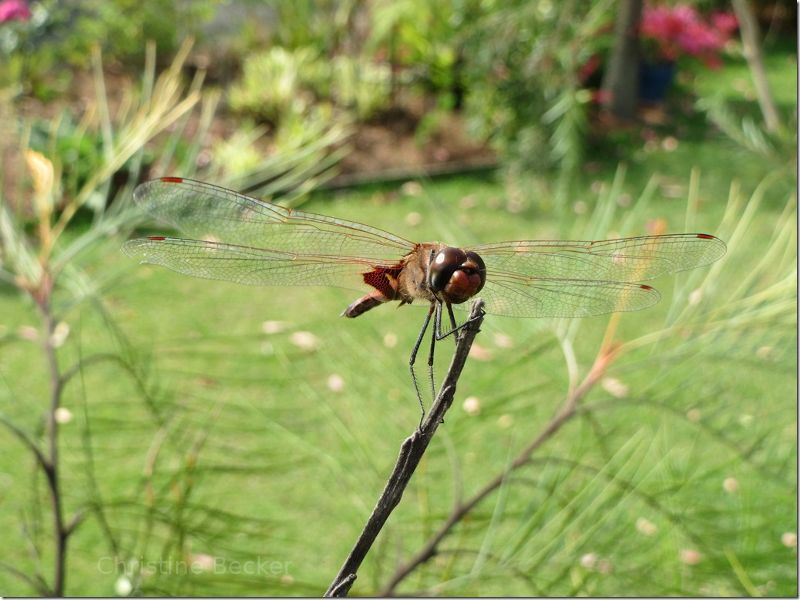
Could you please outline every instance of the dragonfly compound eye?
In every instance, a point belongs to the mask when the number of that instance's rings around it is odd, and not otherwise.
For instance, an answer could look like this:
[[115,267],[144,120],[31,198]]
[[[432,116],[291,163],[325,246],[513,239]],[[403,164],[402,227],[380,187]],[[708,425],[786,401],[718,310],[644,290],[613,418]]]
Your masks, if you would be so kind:
[[485,282],[486,272],[484,263],[480,256],[473,252],[465,252],[457,248],[447,247],[438,252],[431,261],[429,273],[429,282],[431,290],[442,297],[445,301],[456,304],[463,303],[481,290]]

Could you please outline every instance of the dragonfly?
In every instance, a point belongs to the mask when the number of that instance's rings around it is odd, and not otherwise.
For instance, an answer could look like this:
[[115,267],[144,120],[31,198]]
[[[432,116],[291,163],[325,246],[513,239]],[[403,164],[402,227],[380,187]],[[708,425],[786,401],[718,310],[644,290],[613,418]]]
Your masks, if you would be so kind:
[[[414,242],[369,225],[285,207],[206,183],[179,177],[164,177],[143,183],[134,190],[134,200],[144,211],[185,234],[185,238],[157,235],[126,241],[122,251],[144,263],[157,264],[185,275],[249,285],[276,286],[331,286],[363,292],[341,315],[353,319],[386,302],[423,303],[428,309],[408,362],[417,397],[424,417],[425,409],[414,368],[425,335],[433,319],[428,365],[431,388],[435,395],[433,360],[436,342],[459,331],[453,310],[479,294],[487,314],[512,317],[559,318],[585,317],[645,309],[659,302],[660,292],[644,282],[660,276],[709,265],[723,256],[727,247],[721,239],[707,233],[684,233],[595,241],[519,240],[458,247],[439,242]],[[441,331],[444,310],[450,322],[450,331]]]

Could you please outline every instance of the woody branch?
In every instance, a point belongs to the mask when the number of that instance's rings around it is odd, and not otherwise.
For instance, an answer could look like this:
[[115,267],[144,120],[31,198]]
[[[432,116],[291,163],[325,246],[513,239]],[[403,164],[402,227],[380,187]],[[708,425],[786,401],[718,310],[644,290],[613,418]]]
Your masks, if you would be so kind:
[[403,441],[398,458],[390,476],[365,526],[339,572],[326,592],[325,597],[345,597],[357,576],[357,571],[394,508],[399,504],[403,493],[439,425],[443,422],[444,416],[452,404],[458,381],[475,337],[480,329],[484,314],[482,300],[475,300],[468,321],[459,334],[455,353],[441,388],[428,415],[419,428]]

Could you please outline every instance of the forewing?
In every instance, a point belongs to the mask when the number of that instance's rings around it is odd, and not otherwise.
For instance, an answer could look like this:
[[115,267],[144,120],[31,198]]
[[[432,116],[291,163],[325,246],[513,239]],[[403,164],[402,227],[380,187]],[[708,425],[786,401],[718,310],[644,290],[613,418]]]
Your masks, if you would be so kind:
[[123,250],[127,255],[139,258],[141,262],[160,265],[180,273],[201,278],[222,280],[251,285],[272,285],[291,286],[318,285],[340,287],[362,291],[364,286],[363,273],[371,268],[369,264],[333,256],[311,256],[208,241],[159,237],[130,240],[123,245]]
[[599,241],[519,241],[495,243],[469,247],[482,257],[487,267],[487,279],[491,280],[498,274],[520,275],[527,277],[576,280],[633,282],[648,280],[667,273],[673,273],[710,264],[724,255],[726,248],[725,243],[712,235],[692,233],[655,236],[649,236]]
[[374,264],[393,264],[413,249],[414,244],[390,233],[362,224],[287,208],[208,184],[181,178],[166,177],[147,182],[137,187],[133,194],[136,203],[159,220],[171,225],[195,240],[203,240],[288,253],[370,260]]
[[566,279],[544,279],[498,276],[486,282],[485,286],[477,296],[484,300],[486,313],[515,317],[545,317],[562,318],[585,317],[620,312],[641,310],[656,304],[660,298],[658,291],[648,285],[609,281],[586,281]]

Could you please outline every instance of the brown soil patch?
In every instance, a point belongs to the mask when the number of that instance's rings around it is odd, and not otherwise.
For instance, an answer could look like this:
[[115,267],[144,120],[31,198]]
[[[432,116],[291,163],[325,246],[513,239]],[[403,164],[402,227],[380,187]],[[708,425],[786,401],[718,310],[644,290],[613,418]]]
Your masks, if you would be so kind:
[[462,115],[452,113],[442,114],[426,137],[417,133],[419,118],[408,111],[396,110],[383,116],[379,122],[363,124],[358,127],[351,142],[352,152],[339,164],[342,174],[366,174],[390,171],[410,171],[433,169],[444,164],[470,166],[494,161],[494,153],[486,145],[468,137]]

